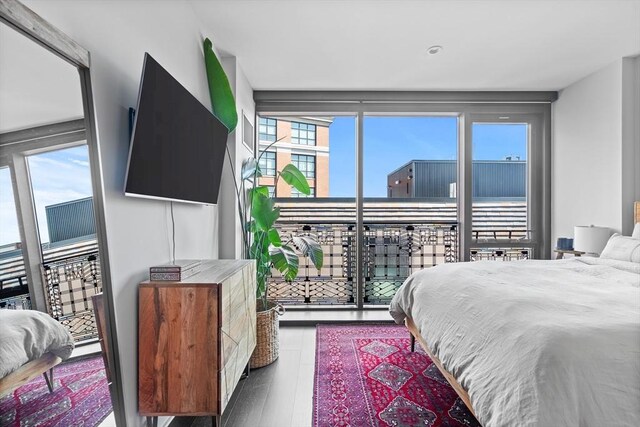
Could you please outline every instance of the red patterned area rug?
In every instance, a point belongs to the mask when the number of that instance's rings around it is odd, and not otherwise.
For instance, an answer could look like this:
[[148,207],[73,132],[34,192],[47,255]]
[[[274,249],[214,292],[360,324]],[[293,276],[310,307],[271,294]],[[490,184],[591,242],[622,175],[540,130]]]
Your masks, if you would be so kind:
[[399,427],[422,426],[480,426],[453,389],[417,343],[415,352],[410,352],[410,335],[406,327],[394,325],[370,325],[317,325],[316,363],[314,393],[314,412],[313,421],[315,427],[350,426],[354,427],[377,426],[395,426]]
[[54,368],[54,392],[50,394],[42,375],[0,399],[0,426],[72,427],[77,426],[93,427],[98,425],[112,412],[112,407],[105,369],[101,356],[86,359],[76,360],[59,365]]

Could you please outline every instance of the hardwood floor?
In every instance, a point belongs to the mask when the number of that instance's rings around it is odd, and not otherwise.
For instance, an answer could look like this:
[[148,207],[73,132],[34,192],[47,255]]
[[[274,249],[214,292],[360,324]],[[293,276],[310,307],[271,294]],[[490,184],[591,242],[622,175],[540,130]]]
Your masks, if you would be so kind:
[[[386,310],[366,310],[361,312],[326,310],[322,311],[298,312],[288,311],[281,320],[280,329],[280,355],[278,360],[271,365],[252,371],[249,378],[241,380],[231,398],[222,418],[222,427],[310,427],[312,422],[313,386],[314,381],[316,334],[315,323],[393,322]],[[180,427],[211,427],[211,419],[207,417],[181,420],[175,419],[171,426]]]
[[[280,355],[278,360],[269,366],[251,371],[249,378],[241,380],[222,418],[222,427],[311,427],[315,354],[316,326],[281,326],[280,331]],[[212,425],[209,418],[201,417],[194,420],[192,427],[206,427]]]

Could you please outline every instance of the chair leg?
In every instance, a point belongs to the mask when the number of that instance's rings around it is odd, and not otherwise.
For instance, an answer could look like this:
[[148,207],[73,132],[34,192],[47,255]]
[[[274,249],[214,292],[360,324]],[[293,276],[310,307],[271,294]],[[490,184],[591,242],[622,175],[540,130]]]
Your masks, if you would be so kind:
[[411,352],[414,352],[415,350],[415,337],[412,333],[411,335]]
[[212,416],[212,427],[221,427],[222,425],[221,420],[221,416],[215,415],[216,416]]
[[157,427],[157,425],[158,417],[154,416],[147,416],[146,419],[146,426],[149,427]]
[[52,367],[49,371],[49,375],[48,377],[46,372],[43,373],[44,378],[50,393],[53,393],[54,381],[53,373],[53,369]]

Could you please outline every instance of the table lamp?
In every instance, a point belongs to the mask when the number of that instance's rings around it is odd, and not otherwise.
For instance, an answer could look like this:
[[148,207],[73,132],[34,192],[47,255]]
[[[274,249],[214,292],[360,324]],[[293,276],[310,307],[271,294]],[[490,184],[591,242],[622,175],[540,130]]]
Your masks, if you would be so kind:
[[606,245],[609,239],[611,232],[609,228],[590,225],[591,226],[574,226],[574,250],[584,252],[588,254],[599,256]]

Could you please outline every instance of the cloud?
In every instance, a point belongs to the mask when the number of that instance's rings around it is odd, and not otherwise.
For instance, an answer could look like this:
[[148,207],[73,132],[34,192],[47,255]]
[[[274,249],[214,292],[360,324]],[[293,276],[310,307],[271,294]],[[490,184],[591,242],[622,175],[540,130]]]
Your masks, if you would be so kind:
[[83,167],[89,168],[89,162],[87,161],[80,160],[74,159],[70,159],[71,162],[75,164],[79,165]]

